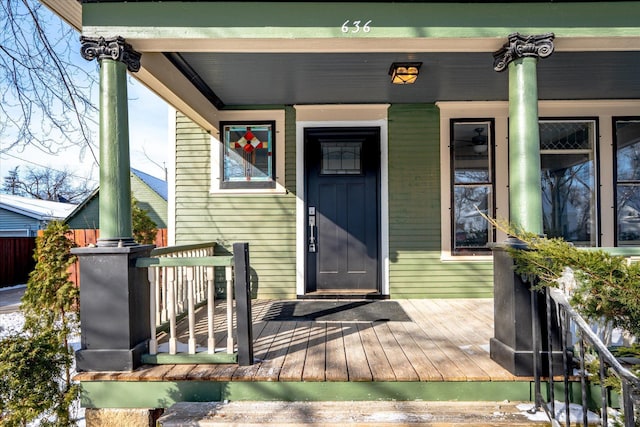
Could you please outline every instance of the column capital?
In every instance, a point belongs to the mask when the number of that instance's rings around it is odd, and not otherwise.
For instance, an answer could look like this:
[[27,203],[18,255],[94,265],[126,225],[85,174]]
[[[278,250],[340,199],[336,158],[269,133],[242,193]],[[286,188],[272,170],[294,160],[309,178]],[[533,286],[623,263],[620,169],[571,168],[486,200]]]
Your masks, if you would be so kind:
[[551,55],[554,50],[554,46],[553,41],[555,36],[553,32],[540,35],[534,35],[524,36],[519,33],[513,33],[508,36],[508,42],[499,50],[494,53],[494,70],[498,72],[504,71],[511,62],[517,59],[525,57],[545,58]]
[[140,63],[141,53],[135,51],[130,44],[126,43],[124,38],[119,36],[109,38],[99,37],[92,37],[80,36],[81,48],[81,54],[83,58],[89,61],[96,59],[100,60],[105,59],[110,59],[123,62],[127,67],[130,72],[137,72],[140,68]]

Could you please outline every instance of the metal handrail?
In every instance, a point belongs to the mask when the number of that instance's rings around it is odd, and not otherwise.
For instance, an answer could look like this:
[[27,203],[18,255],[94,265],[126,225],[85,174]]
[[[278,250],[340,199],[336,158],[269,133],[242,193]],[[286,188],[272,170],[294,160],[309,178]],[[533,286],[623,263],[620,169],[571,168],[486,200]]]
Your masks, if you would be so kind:
[[547,325],[547,344],[549,401],[545,400],[541,392],[541,373],[543,348],[541,341],[536,292],[532,292],[533,319],[534,357],[535,399],[536,409],[543,408],[555,427],[561,425],[556,417],[554,391],[554,333],[560,331],[563,372],[565,415],[565,426],[571,426],[569,381],[571,374],[573,354],[575,349],[570,344],[571,322],[580,336],[579,349],[582,418],[582,426],[588,426],[588,411],[587,394],[588,376],[585,365],[585,341],[589,342],[596,352],[600,363],[601,411],[602,426],[608,425],[608,399],[609,389],[604,382],[608,371],[612,372],[621,380],[624,421],[624,427],[634,427],[638,418],[635,411],[638,402],[634,402],[634,394],[640,393],[640,379],[621,364],[613,355],[586,321],[570,304],[566,296],[561,290],[553,288],[544,288]]

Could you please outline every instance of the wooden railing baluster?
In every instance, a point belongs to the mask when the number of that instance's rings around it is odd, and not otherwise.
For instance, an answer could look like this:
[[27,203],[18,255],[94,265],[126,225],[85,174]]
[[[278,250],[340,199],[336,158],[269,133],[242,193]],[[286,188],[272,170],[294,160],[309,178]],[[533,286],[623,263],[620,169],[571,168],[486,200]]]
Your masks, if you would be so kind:
[[[151,337],[149,341],[149,353],[153,355],[157,354],[157,327],[156,320],[157,310],[152,307],[149,311],[149,315],[150,317],[149,321],[150,323]],[[155,301],[157,306],[158,302],[156,282],[156,268],[148,268],[148,279],[150,284],[149,288],[150,294],[150,301]]]
[[[184,356],[193,356],[200,360],[210,360],[214,363],[231,363],[237,361],[241,352],[243,356],[243,364],[251,364],[253,349],[251,334],[248,251],[248,244],[241,244],[239,252],[242,256],[216,256],[213,243],[196,245],[159,248],[152,251],[149,258],[141,258],[136,261],[137,267],[148,268],[150,308],[149,321],[152,336],[149,340],[149,356],[144,363],[185,363]],[[226,295],[226,310],[221,309],[219,316],[226,316],[226,349],[216,349],[215,267],[225,267]],[[207,350],[199,350],[197,345],[196,326],[196,310],[206,303],[207,318]],[[177,335],[178,323],[184,316],[188,324],[186,349],[182,349]],[[237,323],[234,303],[238,295],[242,296],[243,321]],[[161,330],[168,331],[168,350],[165,344],[160,345],[157,334]],[[242,343],[238,342],[239,349],[235,349],[236,335],[243,337]],[[234,268],[236,264],[240,265],[242,276],[237,276]],[[240,282],[234,287],[235,277],[241,277]],[[203,359],[203,355],[212,355],[211,359]],[[167,359],[168,355],[176,356],[176,359]],[[240,288],[247,288],[239,294]],[[236,331],[241,322],[241,330]]]
[[177,354],[176,318],[176,267],[170,267],[166,269],[168,288],[168,310],[170,327],[169,350],[169,354]]

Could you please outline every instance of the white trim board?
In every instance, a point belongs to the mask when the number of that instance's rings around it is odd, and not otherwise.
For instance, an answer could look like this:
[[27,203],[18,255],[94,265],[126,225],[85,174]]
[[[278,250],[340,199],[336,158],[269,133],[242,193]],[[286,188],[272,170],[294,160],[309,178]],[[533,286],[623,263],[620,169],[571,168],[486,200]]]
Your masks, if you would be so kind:
[[380,221],[380,249],[381,293],[389,296],[389,227],[388,184],[388,130],[387,111],[388,105],[379,105],[301,106],[296,106],[297,119],[302,119],[296,122],[296,275],[296,295],[305,295],[305,260],[306,252],[305,231],[305,191],[304,168],[304,129],[311,127],[380,127],[380,133]]

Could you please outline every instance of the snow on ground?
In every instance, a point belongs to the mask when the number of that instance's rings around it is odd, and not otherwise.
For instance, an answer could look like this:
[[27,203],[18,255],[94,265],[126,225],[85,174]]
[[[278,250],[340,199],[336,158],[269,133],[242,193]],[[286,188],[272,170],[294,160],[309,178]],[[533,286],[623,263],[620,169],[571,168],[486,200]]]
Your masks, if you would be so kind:
[[[18,332],[22,330],[24,323],[24,317],[21,312],[17,311],[17,312],[6,313],[0,314],[0,340],[12,333]],[[76,412],[76,417],[78,421],[76,425],[79,427],[85,427],[84,408],[81,408],[79,400],[74,403],[74,409]],[[74,349],[78,349],[80,346],[80,340],[78,336],[69,343]],[[29,427],[36,427],[39,423],[38,422],[29,424]]]

